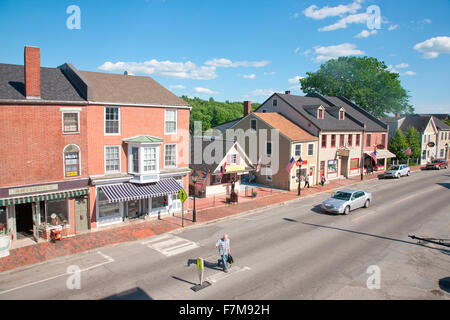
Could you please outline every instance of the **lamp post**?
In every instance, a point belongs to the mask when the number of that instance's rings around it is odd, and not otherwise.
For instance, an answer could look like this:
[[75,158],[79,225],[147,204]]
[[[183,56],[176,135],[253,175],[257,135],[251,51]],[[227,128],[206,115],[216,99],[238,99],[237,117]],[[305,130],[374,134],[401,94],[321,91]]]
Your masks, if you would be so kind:
[[298,196],[302,195],[301,194],[301,169],[302,163],[303,161],[301,157],[299,157],[298,161],[299,165],[299,169],[298,182]]
[[194,183],[194,197],[193,214],[193,220],[192,220],[195,224],[196,220],[196,208],[195,204],[196,194],[196,184],[198,176],[199,176],[195,170],[194,173],[192,175],[192,180]]

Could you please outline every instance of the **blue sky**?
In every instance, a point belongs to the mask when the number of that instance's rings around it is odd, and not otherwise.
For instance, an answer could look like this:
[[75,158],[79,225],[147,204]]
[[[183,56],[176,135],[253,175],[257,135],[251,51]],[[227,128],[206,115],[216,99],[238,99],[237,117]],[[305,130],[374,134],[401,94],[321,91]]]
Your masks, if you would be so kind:
[[[55,67],[68,61],[81,70],[122,73],[124,68],[136,75],[149,75],[176,94],[234,101],[250,100],[261,103],[274,91],[291,90],[292,94],[302,94],[296,79],[316,70],[328,59],[342,55],[366,55],[376,57],[401,74],[401,83],[409,92],[417,112],[450,113],[450,0],[421,1],[395,0],[281,1],[155,0],[103,1],[97,0],[22,1],[16,0],[1,0],[0,5],[0,63],[23,64],[23,49],[25,45],[40,46],[42,66]],[[80,29],[68,29],[66,20],[72,15],[65,12],[70,5],[77,5],[81,11]],[[367,23],[367,8],[375,4],[381,12],[380,29],[370,29]]]

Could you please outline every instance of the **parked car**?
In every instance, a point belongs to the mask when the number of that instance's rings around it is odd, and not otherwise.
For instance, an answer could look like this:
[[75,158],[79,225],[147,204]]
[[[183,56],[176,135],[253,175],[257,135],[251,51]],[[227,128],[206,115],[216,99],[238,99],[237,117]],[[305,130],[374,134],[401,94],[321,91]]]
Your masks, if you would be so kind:
[[370,206],[372,199],[371,193],[359,190],[352,190],[346,189],[338,191],[330,198],[326,200],[322,203],[321,208],[325,211],[338,214],[343,214],[347,215],[351,211],[362,207],[367,208]]
[[409,166],[405,164],[400,164],[402,165],[394,165],[389,168],[384,174],[383,177],[386,178],[390,177],[391,178],[399,178],[402,176],[409,176],[410,174],[410,170]]
[[447,169],[448,167],[448,161],[444,159],[436,159],[432,161],[428,163],[427,162],[426,169],[436,169],[438,170],[443,169]]

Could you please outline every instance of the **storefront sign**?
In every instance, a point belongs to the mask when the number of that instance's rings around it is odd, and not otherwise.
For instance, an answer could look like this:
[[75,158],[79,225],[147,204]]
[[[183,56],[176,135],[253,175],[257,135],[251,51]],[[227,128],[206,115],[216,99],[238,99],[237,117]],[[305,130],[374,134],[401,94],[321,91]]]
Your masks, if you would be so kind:
[[66,176],[70,177],[71,176],[78,176],[78,172],[76,171],[70,171],[66,173]]
[[245,165],[240,165],[242,166],[227,166],[225,171],[228,173],[228,172],[232,172],[241,171],[245,170]]
[[432,148],[436,145],[435,144],[434,142],[430,142],[426,145],[428,145],[428,147]]
[[338,149],[337,151],[337,155],[341,157],[349,157],[349,153],[350,151],[346,149]]
[[49,185],[38,186],[19,188],[9,189],[8,191],[11,196],[23,194],[39,192],[58,190],[58,185],[56,184],[53,184]]

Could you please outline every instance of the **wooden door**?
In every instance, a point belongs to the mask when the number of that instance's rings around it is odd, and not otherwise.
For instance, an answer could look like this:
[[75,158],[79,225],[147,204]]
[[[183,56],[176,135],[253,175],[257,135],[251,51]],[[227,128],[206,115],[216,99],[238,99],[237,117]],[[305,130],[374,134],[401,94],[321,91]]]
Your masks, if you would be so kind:
[[88,230],[89,228],[89,219],[88,200],[86,196],[85,197],[81,197],[75,198],[75,221],[76,233]]

